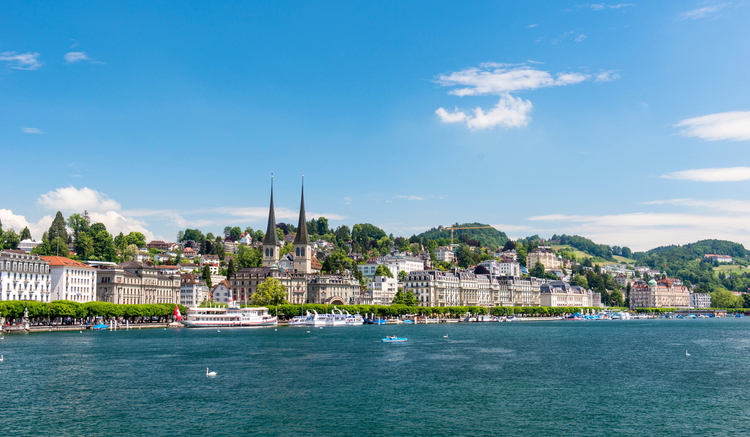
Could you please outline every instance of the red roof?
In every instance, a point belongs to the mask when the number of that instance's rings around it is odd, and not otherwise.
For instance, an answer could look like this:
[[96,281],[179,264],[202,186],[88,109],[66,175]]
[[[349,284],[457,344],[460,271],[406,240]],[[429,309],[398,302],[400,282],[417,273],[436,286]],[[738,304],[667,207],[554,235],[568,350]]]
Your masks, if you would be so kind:
[[58,256],[40,256],[40,258],[48,262],[51,267],[58,266],[65,266],[79,268],[90,269],[94,269],[93,267],[86,265],[78,261],[69,258]]

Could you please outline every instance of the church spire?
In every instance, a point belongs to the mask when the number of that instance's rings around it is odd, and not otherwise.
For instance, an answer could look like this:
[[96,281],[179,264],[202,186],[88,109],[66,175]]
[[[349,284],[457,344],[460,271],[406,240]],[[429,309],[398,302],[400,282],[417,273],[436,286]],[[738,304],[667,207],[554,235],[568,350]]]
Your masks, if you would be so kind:
[[268,224],[266,232],[263,243],[265,245],[278,245],[278,238],[276,230],[276,223],[274,207],[273,190],[273,174],[272,172],[271,181],[271,193],[269,213]]
[[309,239],[306,220],[304,200],[304,174],[302,177],[302,186],[301,201],[297,231],[293,244],[309,244]]

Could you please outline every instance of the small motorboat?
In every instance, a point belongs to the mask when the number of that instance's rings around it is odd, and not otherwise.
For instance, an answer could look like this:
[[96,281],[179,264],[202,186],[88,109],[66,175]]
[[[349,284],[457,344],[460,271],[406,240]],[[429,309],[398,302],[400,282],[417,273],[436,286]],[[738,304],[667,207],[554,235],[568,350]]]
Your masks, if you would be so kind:
[[109,328],[109,326],[105,324],[97,324],[90,329],[98,331],[102,330],[105,330]]
[[389,336],[381,339],[382,342],[390,343],[393,342],[406,342],[407,340],[407,338],[402,338],[393,336]]

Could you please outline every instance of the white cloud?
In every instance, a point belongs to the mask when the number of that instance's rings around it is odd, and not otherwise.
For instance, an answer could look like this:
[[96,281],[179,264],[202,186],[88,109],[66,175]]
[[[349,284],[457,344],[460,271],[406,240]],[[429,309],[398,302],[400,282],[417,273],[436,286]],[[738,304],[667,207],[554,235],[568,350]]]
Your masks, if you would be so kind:
[[23,54],[15,52],[2,52],[0,55],[0,61],[8,61],[10,68],[24,70],[35,70],[41,67],[44,64],[37,59],[41,55],[38,53],[25,53]]
[[84,52],[69,52],[64,55],[65,62],[69,64],[78,62],[86,60],[90,60],[89,56]]
[[41,129],[30,127],[26,127],[28,128],[22,128],[22,132],[32,134],[43,134],[43,131],[39,130]]
[[616,70],[611,70],[607,71],[604,71],[599,73],[595,75],[595,82],[599,83],[608,82],[616,80],[620,78],[619,74],[616,73]]
[[396,198],[412,201],[420,201],[425,199],[424,197],[413,195],[396,195]]
[[720,3],[715,5],[706,6],[684,12],[679,16],[683,19],[699,19],[707,17],[715,14],[721,10],[731,5],[730,3]]
[[657,200],[644,203],[650,205],[671,205],[684,206],[712,211],[714,212],[719,211],[731,213],[747,214],[750,213],[750,201],[727,199],[711,200],[709,201],[697,200],[690,198],[684,198],[680,199]]
[[728,140],[737,141],[750,140],[750,111],[734,111],[730,112],[719,113],[696,117],[683,120],[676,124],[675,127],[685,127],[679,133],[684,136],[691,137],[695,137],[711,141],[722,140]]
[[584,41],[587,37],[587,35],[583,34],[582,34],[575,38],[576,43],[577,42],[581,42]]
[[730,167],[726,168],[717,168],[695,169],[679,171],[666,174],[661,176],[661,178],[697,181],[702,182],[726,182],[750,180],[750,167]]
[[495,107],[486,112],[480,107],[473,109],[473,116],[467,114],[462,111],[457,110],[453,113],[449,113],[442,107],[435,111],[441,121],[446,123],[465,122],[470,129],[477,130],[491,128],[498,126],[506,128],[523,127],[527,125],[530,118],[529,114],[532,108],[532,102],[507,94],[502,96]]
[[138,232],[143,233],[146,237],[147,241],[153,240],[155,235],[146,228],[147,223],[130,217],[126,217],[116,211],[108,211],[104,212],[90,212],[89,216],[93,224],[98,222],[104,224],[108,232],[114,236],[121,232],[126,235],[131,232]]
[[4,230],[13,229],[17,232],[20,232],[24,227],[28,227],[31,233],[33,239],[38,241],[42,239],[43,233],[47,231],[53,220],[53,216],[47,215],[43,216],[38,222],[29,222],[25,216],[14,214],[10,209],[0,209],[0,219]]
[[527,28],[533,28],[538,26],[538,24],[530,24],[532,25],[528,25]]
[[79,189],[71,186],[66,188],[59,188],[42,195],[37,201],[37,203],[49,209],[64,211],[71,211],[81,213],[85,210],[99,212],[113,210],[120,210],[121,207],[119,203],[109,198],[104,194],[86,187]]
[[534,90],[539,88],[577,84],[590,79],[591,75],[579,73],[560,73],[552,74],[525,64],[485,63],[477,67],[466,68],[460,71],[439,75],[435,82],[442,86],[457,87],[448,93],[459,97],[469,96],[498,95],[500,99],[496,106],[488,111],[478,107],[473,110],[473,115],[469,115],[456,107],[452,113],[441,107],[434,111],[441,121],[447,123],[465,122],[470,129],[484,129],[500,126],[507,128],[514,127],[522,127],[528,124],[532,103],[527,100],[512,96],[511,92]]
[[536,89],[546,87],[574,84],[582,82],[591,77],[587,75],[578,73],[558,73],[554,76],[546,71],[539,70],[523,64],[484,63],[478,68],[474,67],[438,76],[437,83],[443,86],[456,86],[460,87],[449,92],[449,94],[460,96],[501,95],[511,92]]
[[586,4],[578,5],[579,8],[589,8],[592,10],[597,11],[611,9],[618,9],[626,7],[634,6],[636,5],[632,3],[620,4],[609,4],[599,3],[597,4]]
[[677,213],[632,213],[596,216],[554,214],[545,216],[530,217],[529,220],[536,222],[551,222],[555,223],[553,232],[583,235],[597,242],[604,244],[627,246],[635,250],[646,250],[663,245],[684,244],[710,238],[726,239],[750,245],[750,223],[744,214],[725,214],[717,215],[715,213],[706,215]]

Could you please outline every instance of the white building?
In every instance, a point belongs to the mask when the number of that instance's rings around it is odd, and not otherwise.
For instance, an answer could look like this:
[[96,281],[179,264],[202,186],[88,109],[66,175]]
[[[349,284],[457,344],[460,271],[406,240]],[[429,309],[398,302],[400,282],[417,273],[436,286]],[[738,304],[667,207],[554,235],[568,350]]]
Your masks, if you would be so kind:
[[497,260],[488,260],[480,263],[477,265],[485,267],[489,271],[491,275],[496,276],[521,276],[521,268],[520,263],[514,261],[504,260],[499,261]]
[[362,304],[379,305],[390,305],[392,302],[394,297],[398,290],[398,281],[397,279],[384,276],[376,276],[367,284],[367,288],[362,293]]
[[601,294],[590,292],[579,286],[572,286],[568,283],[563,281],[553,281],[540,285],[540,300],[541,306],[554,307],[601,307]]
[[0,254],[0,301],[11,300],[30,300],[42,302],[50,302],[50,295],[51,277],[48,263],[37,255],[27,254],[21,250],[2,250]]
[[196,274],[182,274],[180,284],[180,304],[189,307],[197,307],[202,302],[208,300],[209,296],[209,290],[204,281],[199,279]]
[[436,307],[439,306],[455,306],[460,305],[460,288],[459,278],[453,273],[434,270],[427,271],[414,271],[409,273],[404,283],[404,291],[412,291],[416,296],[420,306]]
[[446,262],[453,263],[455,260],[455,255],[450,247],[439,247],[435,252],[436,261],[441,262]]
[[211,295],[213,300],[220,303],[228,304],[231,300],[231,287],[229,281],[223,280],[216,284],[211,291]]
[[36,241],[28,239],[27,239],[20,241],[18,245],[18,250],[22,250],[27,253],[31,253],[33,249],[43,243],[41,242],[43,241]]
[[690,293],[690,306],[697,309],[700,308],[711,308],[711,297],[709,293]]
[[41,258],[49,263],[51,275],[51,300],[66,300],[78,302],[88,302],[96,300],[96,269],[82,263],[65,257],[55,256],[42,256]]
[[378,264],[386,265],[391,271],[394,277],[397,278],[400,271],[404,271],[408,273],[415,271],[423,271],[425,267],[424,259],[408,255],[402,252],[394,252],[390,254],[377,259]]

